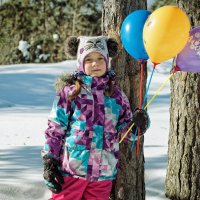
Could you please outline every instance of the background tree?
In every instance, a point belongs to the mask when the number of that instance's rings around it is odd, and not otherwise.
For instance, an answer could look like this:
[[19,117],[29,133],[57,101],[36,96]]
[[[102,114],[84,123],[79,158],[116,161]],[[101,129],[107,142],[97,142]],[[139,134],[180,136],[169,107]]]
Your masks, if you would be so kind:
[[[200,200],[200,73],[195,73],[177,72],[171,81],[171,97],[170,120],[170,129],[168,151],[168,166],[166,180],[166,196],[174,200]],[[183,0],[178,0],[177,3],[181,9],[185,10],[190,19],[192,27],[199,26],[200,22],[200,0],[193,0],[189,1]]]
[[176,5],[176,0],[155,0],[151,6],[150,8],[152,11],[160,7],[168,5]]
[[[121,25],[126,16],[131,12],[135,10],[147,8],[147,2],[139,0],[131,1],[133,0],[118,0],[108,1],[104,0],[103,3],[103,34],[108,36],[113,37],[118,41],[119,45],[119,52],[117,57],[112,60],[112,65],[117,74],[119,75],[117,81],[118,83],[129,98],[131,104],[132,110],[139,106],[139,84],[140,68],[137,62],[126,53],[123,48],[121,43],[120,36],[120,31]],[[141,200],[145,199],[144,171],[143,139],[142,137],[141,142],[139,155],[137,157],[135,151],[131,152],[130,147],[127,143],[122,143],[120,146],[120,150],[121,154],[120,159],[120,165],[117,179],[113,186],[112,199],[119,200],[119,199],[130,200]],[[143,90],[145,93],[146,77],[146,70],[145,72],[143,86]]]

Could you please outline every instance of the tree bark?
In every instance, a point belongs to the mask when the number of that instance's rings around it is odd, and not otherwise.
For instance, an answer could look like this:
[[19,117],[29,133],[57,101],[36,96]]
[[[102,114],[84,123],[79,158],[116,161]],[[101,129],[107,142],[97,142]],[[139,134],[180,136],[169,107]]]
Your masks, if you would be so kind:
[[[146,9],[147,5],[146,1],[136,0],[135,1],[129,0],[113,0],[109,1],[103,0],[103,7],[102,26],[103,35],[106,35],[110,37],[114,37],[119,43],[119,48],[118,55],[112,62],[111,66],[115,71],[117,75],[117,82],[121,87],[128,97],[131,104],[132,110],[139,106],[139,89],[140,67],[137,61],[130,57],[125,51],[122,46],[120,38],[120,31],[121,25],[126,16],[131,12],[135,10],[142,9]],[[126,143],[120,144],[120,165],[117,178],[113,185],[112,199],[117,200],[145,200],[144,166],[143,137],[140,142],[140,151],[137,157],[134,149],[131,153],[130,146]],[[146,78],[146,67],[143,79],[143,97],[145,92]]]
[[[171,199],[176,200],[200,200],[200,73],[193,73],[179,72],[174,75],[171,81],[171,97],[170,120],[170,129],[168,147],[168,166],[166,178],[166,196]],[[200,19],[199,10],[200,12],[200,0],[192,0],[190,1],[182,0],[177,1],[179,7],[186,11],[190,19],[192,27],[199,25]]]

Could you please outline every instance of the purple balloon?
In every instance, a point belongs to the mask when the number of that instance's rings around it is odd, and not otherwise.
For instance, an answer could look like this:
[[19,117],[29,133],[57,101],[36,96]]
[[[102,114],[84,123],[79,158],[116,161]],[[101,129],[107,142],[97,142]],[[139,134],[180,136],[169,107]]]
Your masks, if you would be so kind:
[[188,41],[186,45],[182,51],[177,55],[176,61],[176,65],[175,69],[176,71],[195,72],[200,72],[200,26],[199,26],[197,27],[196,27],[190,31],[190,36]]

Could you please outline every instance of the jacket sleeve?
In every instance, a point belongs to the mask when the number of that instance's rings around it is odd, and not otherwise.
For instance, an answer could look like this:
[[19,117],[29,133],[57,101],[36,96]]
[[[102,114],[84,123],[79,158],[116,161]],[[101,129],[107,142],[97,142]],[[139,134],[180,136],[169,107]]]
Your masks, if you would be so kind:
[[54,157],[55,159],[59,159],[60,154],[63,143],[63,141],[69,121],[70,116],[72,111],[71,110],[71,103],[68,99],[69,87],[67,86],[59,92],[55,98],[53,104],[52,109],[48,118],[48,127],[45,132],[45,136],[46,140],[45,143],[44,148],[42,151],[42,156],[47,155]]
[[[126,95],[122,92],[122,110],[121,108],[120,114],[117,125],[117,129],[119,136],[119,138],[120,140],[127,131],[131,125],[132,119],[132,112],[129,101]],[[127,140],[130,141],[132,140],[132,131],[129,131],[129,132],[125,138],[124,140],[127,141]]]

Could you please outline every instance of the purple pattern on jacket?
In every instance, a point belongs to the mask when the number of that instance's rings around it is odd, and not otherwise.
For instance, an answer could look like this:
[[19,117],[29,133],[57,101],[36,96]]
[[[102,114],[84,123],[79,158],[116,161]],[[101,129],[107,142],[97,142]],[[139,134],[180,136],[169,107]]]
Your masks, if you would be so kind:
[[[72,101],[68,101],[68,94],[74,92],[74,85],[64,87],[55,99],[49,119],[48,127],[45,133],[46,139],[45,152],[53,156],[61,161],[63,175],[69,175],[91,181],[110,180],[115,179],[117,171],[119,150],[118,140],[122,136],[129,126],[132,118],[132,114],[128,100],[125,94],[121,91],[119,87],[115,86],[114,91],[111,97],[105,96],[105,92],[110,77],[107,75],[103,77],[94,77],[83,75],[81,77],[83,82],[80,94]],[[131,137],[130,133],[127,137]]]

